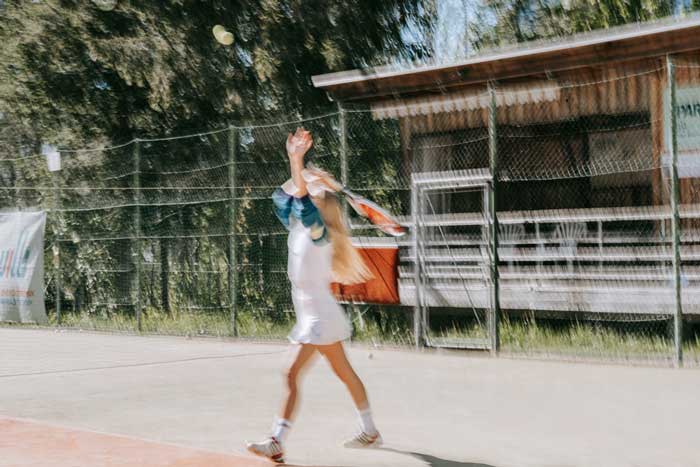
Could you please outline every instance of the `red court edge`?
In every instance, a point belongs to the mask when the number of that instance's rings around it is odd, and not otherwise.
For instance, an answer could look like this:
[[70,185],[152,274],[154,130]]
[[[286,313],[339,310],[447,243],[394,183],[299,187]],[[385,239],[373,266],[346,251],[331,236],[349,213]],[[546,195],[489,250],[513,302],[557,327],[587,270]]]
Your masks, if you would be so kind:
[[268,467],[274,465],[263,460],[206,451],[122,436],[55,426],[38,422],[12,418],[0,417],[0,466],[5,467],[73,467],[159,467],[163,466],[176,467]]

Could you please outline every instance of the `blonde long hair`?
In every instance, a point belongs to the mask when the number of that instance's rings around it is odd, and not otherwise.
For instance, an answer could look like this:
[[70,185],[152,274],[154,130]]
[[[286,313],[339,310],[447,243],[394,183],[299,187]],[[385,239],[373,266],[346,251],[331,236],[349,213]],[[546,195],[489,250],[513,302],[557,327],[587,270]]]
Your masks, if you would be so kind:
[[313,196],[312,200],[317,207],[326,227],[332,247],[332,265],[333,281],[348,285],[363,283],[372,278],[373,275],[366,265],[362,257],[356,248],[352,245],[345,218],[342,212],[337,195],[329,192],[325,192],[318,196]]

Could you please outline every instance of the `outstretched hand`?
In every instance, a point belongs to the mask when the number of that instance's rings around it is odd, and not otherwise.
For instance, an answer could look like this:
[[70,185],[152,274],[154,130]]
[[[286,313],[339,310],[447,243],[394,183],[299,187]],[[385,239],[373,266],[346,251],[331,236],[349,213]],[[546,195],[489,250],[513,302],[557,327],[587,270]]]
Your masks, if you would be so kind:
[[286,144],[287,153],[290,161],[298,161],[302,162],[305,155],[312,146],[313,144],[313,140],[310,132],[305,130],[302,128],[297,128],[295,134],[289,133]]

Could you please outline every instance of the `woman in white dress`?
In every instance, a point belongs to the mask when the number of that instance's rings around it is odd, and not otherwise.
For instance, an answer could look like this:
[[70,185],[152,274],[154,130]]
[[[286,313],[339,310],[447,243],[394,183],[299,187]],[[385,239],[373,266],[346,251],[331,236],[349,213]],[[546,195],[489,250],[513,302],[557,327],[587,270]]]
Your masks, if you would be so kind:
[[296,133],[288,135],[286,147],[291,169],[291,179],[275,191],[272,197],[277,216],[289,231],[288,242],[288,274],[292,287],[292,297],[297,321],[288,339],[295,345],[293,361],[286,372],[286,393],[281,412],[274,423],[272,435],[261,442],[247,444],[249,451],[280,463],[284,462],[284,444],[295,410],[298,391],[298,380],[301,373],[317,352],[325,357],[334,372],[347,387],[358,411],[360,429],[357,435],[343,444],[347,447],[378,447],[383,441],[374,424],[364,386],[347,359],[342,342],[351,336],[351,325],[330,291],[331,281],[349,284],[364,282],[371,276],[361,257],[351,244],[343,216],[336,196],[320,187],[304,169],[304,156],[313,144],[310,132],[298,128]]

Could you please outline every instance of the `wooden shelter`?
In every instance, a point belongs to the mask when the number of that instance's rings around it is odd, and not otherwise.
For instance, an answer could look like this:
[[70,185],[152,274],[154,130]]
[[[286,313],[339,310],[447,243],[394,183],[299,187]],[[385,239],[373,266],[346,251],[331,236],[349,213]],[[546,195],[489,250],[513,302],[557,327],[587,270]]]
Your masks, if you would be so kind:
[[[668,87],[667,58],[671,58],[676,65],[676,82],[679,89],[700,87],[700,17],[637,25],[576,36],[556,42],[542,42],[487,52],[452,64],[404,69],[384,67],[327,74],[312,77],[315,86],[328,92],[337,100],[348,103],[368,103],[376,119],[394,118],[399,119],[404,152],[416,136],[487,127],[488,97],[485,93],[489,83],[495,84],[499,92],[497,125],[518,127],[577,121],[592,133],[613,126],[641,129],[643,134],[629,134],[632,141],[649,136],[650,166],[659,167],[668,147],[664,127],[666,119],[664,94]],[[684,177],[681,183],[681,203],[700,202],[700,184],[696,178]],[[649,184],[653,205],[668,203],[658,172]],[[680,147],[682,166],[686,161],[692,166],[700,151],[700,143],[697,148]],[[700,99],[690,110],[700,115]]]
[[[414,211],[405,221],[416,227],[417,215],[424,216],[415,243],[400,242],[399,287],[403,305],[489,309],[494,306],[494,286],[503,309],[610,315],[625,313],[667,317],[681,311],[672,286],[673,247],[679,247],[683,263],[683,314],[700,316],[700,236],[697,231],[700,199],[700,16],[618,28],[554,41],[534,43],[489,51],[455,63],[409,69],[385,67],[313,76],[313,83],[345,105],[367,104],[375,121],[398,120],[403,166],[412,172],[413,205],[421,202],[415,190],[428,190],[445,180],[438,175],[453,174],[448,189],[483,186],[483,211],[452,213],[449,208],[468,206],[471,201],[449,193],[441,212]],[[670,236],[672,215],[668,168],[671,151],[669,63],[675,71],[677,133],[680,181],[680,215],[684,228],[682,246]],[[498,251],[500,275],[487,272],[495,251],[487,255],[489,158],[497,150],[500,190],[496,194],[499,229]]]

